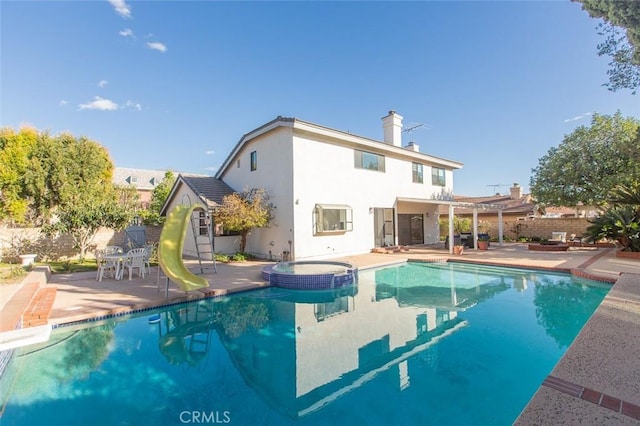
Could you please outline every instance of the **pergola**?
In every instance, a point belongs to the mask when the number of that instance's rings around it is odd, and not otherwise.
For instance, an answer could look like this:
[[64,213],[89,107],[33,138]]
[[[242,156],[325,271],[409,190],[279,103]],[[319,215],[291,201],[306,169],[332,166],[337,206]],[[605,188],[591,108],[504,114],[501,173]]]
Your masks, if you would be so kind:
[[[448,231],[449,237],[449,241],[454,242],[454,221],[455,207],[470,209],[472,210],[473,217],[472,221],[473,225],[473,229],[472,233],[473,237],[473,248],[477,250],[478,232],[478,211],[481,210],[485,211],[489,210],[493,211],[497,211],[498,217],[498,243],[501,247],[503,244],[503,228],[502,211],[505,206],[494,204],[474,203],[450,201],[441,201],[440,204],[448,205],[448,209],[449,227]],[[453,244],[449,244],[449,253],[453,254]]]
[[[449,241],[454,242],[454,217],[456,208],[460,208],[471,209],[473,214],[473,248],[477,250],[478,230],[478,211],[493,211],[497,212],[498,218],[498,242],[501,247],[503,244],[503,225],[502,210],[506,207],[498,204],[480,203],[475,203],[456,201],[444,199],[423,199],[398,197],[395,203],[402,202],[417,203],[427,205],[448,206],[449,230],[448,229]],[[449,253],[453,254],[453,243],[448,246]]]

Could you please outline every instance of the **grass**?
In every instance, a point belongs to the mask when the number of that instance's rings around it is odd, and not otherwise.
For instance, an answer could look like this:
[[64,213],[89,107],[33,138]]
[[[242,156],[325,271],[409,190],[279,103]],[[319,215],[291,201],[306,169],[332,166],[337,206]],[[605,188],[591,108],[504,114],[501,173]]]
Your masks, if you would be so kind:
[[[80,262],[77,260],[55,261],[45,262],[36,262],[34,266],[49,266],[51,271],[53,274],[64,273],[70,273],[92,271],[97,271],[97,266],[95,260],[91,259]],[[31,267],[24,267],[18,264],[14,264],[0,263],[0,285],[19,283],[27,274]]]
[[50,268],[52,273],[72,273],[76,272],[97,271],[97,266],[95,260],[92,259],[90,260],[85,259],[85,261],[81,262],[78,260],[54,261],[43,263],[36,263],[39,265],[48,265]]
[[14,284],[18,283],[26,276],[27,272],[25,268],[20,265],[16,264],[12,264],[0,263],[0,285]]

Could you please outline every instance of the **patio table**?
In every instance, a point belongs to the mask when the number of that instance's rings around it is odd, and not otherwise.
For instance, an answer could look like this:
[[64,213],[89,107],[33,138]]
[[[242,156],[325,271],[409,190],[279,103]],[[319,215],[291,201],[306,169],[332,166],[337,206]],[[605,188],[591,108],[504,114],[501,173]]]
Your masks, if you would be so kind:
[[115,253],[113,254],[105,254],[102,258],[106,261],[114,264],[115,266],[114,278],[121,281],[124,270],[123,264],[127,254],[119,253]]

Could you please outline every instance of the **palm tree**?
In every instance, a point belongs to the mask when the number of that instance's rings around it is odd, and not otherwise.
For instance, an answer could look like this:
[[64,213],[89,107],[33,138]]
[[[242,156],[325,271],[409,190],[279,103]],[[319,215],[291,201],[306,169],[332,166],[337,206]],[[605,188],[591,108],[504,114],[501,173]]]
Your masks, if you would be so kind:
[[640,181],[630,185],[622,185],[615,188],[610,199],[611,207],[598,217],[590,221],[591,225],[587,228],[586,235],[588,241],[594,242],[604,238],[612,239],[618,242],[625,251],[640,252]]

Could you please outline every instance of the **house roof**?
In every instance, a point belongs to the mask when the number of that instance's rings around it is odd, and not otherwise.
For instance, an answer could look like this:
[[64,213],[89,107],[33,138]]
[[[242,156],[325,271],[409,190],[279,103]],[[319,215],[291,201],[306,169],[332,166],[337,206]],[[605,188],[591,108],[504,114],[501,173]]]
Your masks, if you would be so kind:
[[381,141],[359,136],[349,133],[295,118],[278,116],[278,117],[243,135],[229,154],[216,174],[216,178],[222,178],[226,170],[232,164],[235,157],[249,141],[278,128],[284,127],[329,138],[340,141],[345,144],[373,150],[394,155],[418,160],[423,162],[455,169],[461,168],[463,164],[459,162],[438,157],[396,146]]
[[113,174],[112,181],[115,184],[125,186],[132,186],[139,190],[153,190],[163,179],[167,171],[163,170],[150,170],[130,168],[116,167]]
[[[167,207],[173,199],[181,185],[186,185],[192,192],[205,201],[208,207],[211,208],[222,203],[224,196],[229,195],[235,192],[234,190],[221,180],[211,176],[190,174],[179,174],[161,211],[161,215],[166,214]],[[198,199],[189,200],[190,203],[197,203]]]

